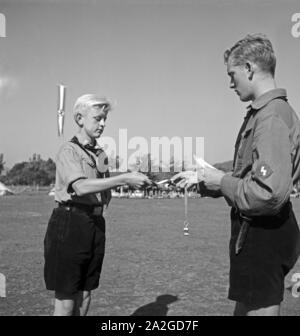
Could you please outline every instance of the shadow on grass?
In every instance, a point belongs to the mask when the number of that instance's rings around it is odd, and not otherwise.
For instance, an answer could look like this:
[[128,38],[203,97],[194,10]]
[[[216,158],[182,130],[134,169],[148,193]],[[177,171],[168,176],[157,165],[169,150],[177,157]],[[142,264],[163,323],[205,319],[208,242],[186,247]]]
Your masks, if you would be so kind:
[[178,300],[178,297],[173,295],[165,294],[166,295],[161,295],[157,297],[155,302],[150,303],[140,307],[136,310],[135,310],[131,316],[166,316],[169,309],[168,305]]

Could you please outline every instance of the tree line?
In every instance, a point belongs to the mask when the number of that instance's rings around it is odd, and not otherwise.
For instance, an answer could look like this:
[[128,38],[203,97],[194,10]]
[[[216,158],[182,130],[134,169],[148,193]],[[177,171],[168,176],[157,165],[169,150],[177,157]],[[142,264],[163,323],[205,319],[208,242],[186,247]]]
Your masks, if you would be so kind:
[[39,154],[34,154],[28,161],[24,161],[16,164],[10,169],[9,169],[5,175],[1,175],[5,167],[5,163],[3,158],[3,154],[0,154],[0,179],[4,184],[11,185],[30,185],[49,186],[55,182],[55,165],[54,161],[50,158],[47,160],[43,160]]

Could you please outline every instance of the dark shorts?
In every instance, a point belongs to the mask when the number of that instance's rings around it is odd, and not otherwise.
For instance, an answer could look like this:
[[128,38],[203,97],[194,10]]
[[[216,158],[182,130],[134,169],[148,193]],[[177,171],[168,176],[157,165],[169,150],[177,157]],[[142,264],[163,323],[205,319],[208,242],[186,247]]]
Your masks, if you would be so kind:
[[255,309],[279,304],[283,300],[284,288],[284,279],[288,272],[292,269],[298,258],[300,250],[300,239],[299,228],[293,212],[291,203],[288,203],[280,216],[276,217],[259,217],[251,223],[243,249],[237,256],[235,253],[235,243],[239,232],[240,224],[233,210],[231,215],[232,225],[230,245],[230,278],[229,299],[251,306]]
[[44,241],[44,255],[45,259],[44,274],[45,283],[48,290],[54,290],[57,292],[69,295],[73,295],[79,291],[89,291],[98,287],[105,249],[105,219],[101,216],[93,216],[79,209],[74,208],[68,209],[63,207],[59,207],[54,209],[50,219]]

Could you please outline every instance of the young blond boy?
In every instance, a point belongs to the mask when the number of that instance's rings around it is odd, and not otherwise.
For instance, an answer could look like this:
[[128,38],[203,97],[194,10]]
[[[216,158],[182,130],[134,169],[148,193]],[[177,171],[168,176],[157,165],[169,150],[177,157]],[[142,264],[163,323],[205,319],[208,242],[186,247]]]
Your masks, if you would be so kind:
[[126,184],[137,188],[150,183],[149,179],[141,173],[127,173],[113,177],[109,177],[105,153],[97,144],[96,139],[100,137],[104,129],[108,113],[111,107],[110,103],[105,99],[92,94],[87,94],[78,98],[73,108],[75,121],[78,126],[78,132],[72,140],[62,145],[56,157],[56,170],[55,199],[58,205],[54,210],[49,221],[44,241],[44,253],[45,259],[44,276],[47,290],[55,290],[55,302],[54,315],[68,316],[73,315],[86,315],[91,301],[91,291],[98,287],[105,249],[105,220],[103,216],[103,208],[108,205],[111,197],[109,189]]

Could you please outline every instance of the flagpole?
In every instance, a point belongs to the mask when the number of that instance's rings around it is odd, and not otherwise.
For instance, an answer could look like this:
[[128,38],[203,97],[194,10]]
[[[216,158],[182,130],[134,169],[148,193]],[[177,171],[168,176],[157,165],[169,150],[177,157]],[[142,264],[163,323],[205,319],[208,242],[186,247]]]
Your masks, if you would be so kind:
[[57,113],[57,118],[58,136],[62,144],[64,141],[64,125],[65,111],[66,91],[66,86],[62,84],[59,84],[58,87],[58,94]]
[[189,229],[188,225],[189,227],[188,216],[188,195],[187,186],[185,186],[184,191],[184,204],[185,212],[184,229],[183,227],[184,234],[185,236],[189,235]]

